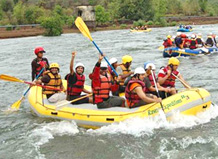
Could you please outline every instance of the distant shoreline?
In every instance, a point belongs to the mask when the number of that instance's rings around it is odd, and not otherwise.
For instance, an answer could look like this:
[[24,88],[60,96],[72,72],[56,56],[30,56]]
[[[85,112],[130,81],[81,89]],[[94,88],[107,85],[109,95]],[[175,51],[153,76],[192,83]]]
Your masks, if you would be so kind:
[[[32,28],[20,28],[19,30],[15,29],[15,30],[8,31],[4,28],[0,28],[0,39],[4,39],[13,38],[23,37],[36,36],[43,35],[45,30],[43,28],[39,27],[34,27]],[[197,16],[193,17],[166,17],[167,21],[171,22],[174,21],[179,25],[180,24],[197,25],[216,24],[218,23],[218,17],[200,17]],[[110,30],[116,30],[121,29],[120,26],[111,26],[105,27],[105,26],[103,27],[97,27],[93,30],[95,31]],[[63,34],[68,33],[77,33],[80,31],[76,28],[63,28]],[[127,24],[127,27],[122,29],[129,29],[133,26],[129,24]],[[160,26],[151,25],[153,26],[148,26],[149,28],[158,27]]]

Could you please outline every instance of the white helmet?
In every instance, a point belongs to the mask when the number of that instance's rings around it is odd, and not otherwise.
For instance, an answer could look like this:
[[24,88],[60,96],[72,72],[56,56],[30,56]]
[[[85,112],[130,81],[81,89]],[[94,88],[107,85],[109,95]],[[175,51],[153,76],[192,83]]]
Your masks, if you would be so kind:
[[202,36],[202,34],[200,33],[198,33],[198,36]]
[[177,34],[175,35],[180,36],[181,34],[181,32],[177,32]]
[[211,32],[207,34],[209,35],[207,36],[212,36],[214,34]]
[[80,66],[84,68],[82,69],[85,69],[85,66],[81,63],[80,62],[75,65],[75,70],[76,72],[76,68]]
[[147,70],[151,65],[151,69],[154,70],[156,69],[155,65],[153,63],[149,62],[145,63],[144,64],[144,69]]
[[115,58],[111,58],[109,61],[110,64],[116,63],[117,61],[117,59]]
[[193,34],[192,33],[191,38],[195,38],[195,34]]
[[100,67],[103,68],[107,68],[108,66],[106,62],[101,62],[101,63]]
[[137,67],[134,71],[134,75],[137,74],[145,74],[146,73],[143,67]]

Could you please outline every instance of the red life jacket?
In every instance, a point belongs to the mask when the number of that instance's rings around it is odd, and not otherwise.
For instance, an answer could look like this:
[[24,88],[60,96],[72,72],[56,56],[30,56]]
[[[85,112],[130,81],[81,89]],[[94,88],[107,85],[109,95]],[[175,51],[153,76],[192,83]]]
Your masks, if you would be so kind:
[[[35,60],[37,64],[36,73],[36,77],[40,72],[43,67],[42,66],[42,65],[46,66],[47,62],[46,62],[45,58],[41,58],[43,59],[40,61],[37,60],[37,57]],[[40,64],[41,63],[43,64]],[[45,70],[44,69],[44,71],[45,71]],[[41,75],[42,77],[42,74]]]
[[68,80],[69,76],[68,74],[67,79],[67,95],[73,95],[77,96],[80,95],[83,90],[85,81],[85,77],[84,75],[80,75],[76,73],[75,72],[77,80],[76,83],[72,84],[70,84]]
[[[169,87],[175,87],[175,81],[176,77],[171,74],[165,81],[161,86],[166,87],[164,88]],[[166,67],[161,69],[164,71],[165,75],[167,75],[168,68]],[[179,73],[177,70],[175,71],[172,72],[172,73],[177,76]]]
[[[153,87],[155,85],[154,82],[152,75],[150,74],[148,77],[151,84]],[[155,80],[156,78],[154,73],[154,75]]]
[[172,47],[170,46],[172,46],[172,42],[171,39],[168,39],[164,40],[164,44],[163,42],[164,48]]
[[108,73],[107,76],[108,77],[100,75],[100,87],[91,88],[93,89],[94,99],[94,103],[97,104],[104,101],[102,100],[105,99],[109,98],[109,93],[111,89],[111,81],[110,76]]
[[139,83],[142,87],[144,93],[146,90],[145,83],[143,81],[139,80],[130,80],[128,84],[127,85],[126,89],[125,90],[125,97],[130,103],[129,107],[131,107],[138,103],[141,99],[137,94],[138,93],[134,93],[133,91],[130,91],[130,88],[131,84],[135,83]]
[[192,39],[190,43],[190,44],[189,48],[192,49],[196,49],[197,48],[196,45],[197,44],[195,39]]

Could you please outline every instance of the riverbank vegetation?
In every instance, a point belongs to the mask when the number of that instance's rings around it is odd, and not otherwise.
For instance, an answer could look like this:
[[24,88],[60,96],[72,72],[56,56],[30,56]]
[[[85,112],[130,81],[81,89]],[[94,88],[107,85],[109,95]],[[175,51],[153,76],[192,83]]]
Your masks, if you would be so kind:
[[60,35],[63,31],[63,26],[71,27],[77,15],[75,11],[76,6],[85,4],[86,5],[93,5],[95,9],[95,13],[97,25],[100,26],[110,25],[111,26],[120,25],[121,28],[125,28],[127,23],[128,24],[132,23],[136,26],[141,24],[161,26],[178,25],[175,21],[168,22],[166,19],[170,16],[176,17],[191,16],[218,16],[218,5],[216,0],[0,0],[0,25],[8,25],[10,31],[10,25],[36,24],[40,24],[46,30],[45,34],[49,36],[55,35]]

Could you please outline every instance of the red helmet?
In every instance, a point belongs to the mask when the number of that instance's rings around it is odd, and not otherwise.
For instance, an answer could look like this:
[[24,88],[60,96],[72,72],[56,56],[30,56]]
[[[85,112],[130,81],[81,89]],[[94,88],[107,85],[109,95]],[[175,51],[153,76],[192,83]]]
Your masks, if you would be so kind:
[[46,53],[45,52],[45,51],[43,47],[39,47],[35,48],[35,51],[34,51],[36,55],[40,52]]
[[185,34],[181,34],[181,38],[187,38],[187,35]]

